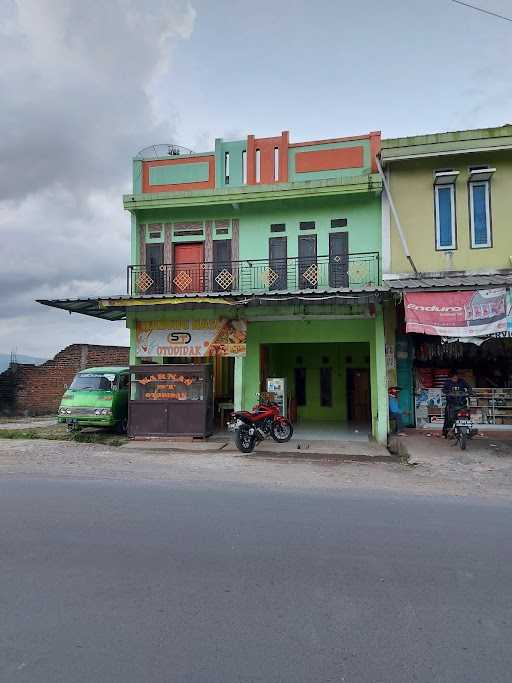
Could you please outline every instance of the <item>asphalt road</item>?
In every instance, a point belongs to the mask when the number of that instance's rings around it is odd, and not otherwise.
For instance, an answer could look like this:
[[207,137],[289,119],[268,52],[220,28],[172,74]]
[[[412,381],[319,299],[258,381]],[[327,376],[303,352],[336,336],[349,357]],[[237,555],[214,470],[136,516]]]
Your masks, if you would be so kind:
[[512,508],[444,498],[381,497],[368,493],[283,491],[232,485],[196,488],[166,483],[10,478],[0,481],[0,680],[11,683],[142,682],[232,683],[241,682],[289,683],[340,681],[360,683],[510,682],[512,674]]

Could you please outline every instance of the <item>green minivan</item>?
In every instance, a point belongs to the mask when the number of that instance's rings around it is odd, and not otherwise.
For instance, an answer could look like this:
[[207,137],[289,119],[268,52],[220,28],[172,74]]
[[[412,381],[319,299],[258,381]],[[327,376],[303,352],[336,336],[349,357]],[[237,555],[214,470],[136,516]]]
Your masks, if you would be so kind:
[[78,430],[85,426],[114,428],[120,433],[125,433],[127,429],[128,415],[128,401],[130,376],[128,367],[113,366],[88,368],[77,373],[72,383],[63,395],[58,412],[58,422],[67,424],[69,430]]

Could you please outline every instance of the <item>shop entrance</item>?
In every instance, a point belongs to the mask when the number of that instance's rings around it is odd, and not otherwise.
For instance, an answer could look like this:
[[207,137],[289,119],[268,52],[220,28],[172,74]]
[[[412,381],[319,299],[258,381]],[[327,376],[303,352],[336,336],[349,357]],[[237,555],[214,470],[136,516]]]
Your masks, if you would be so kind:
[[206,364],[211,365],[212,369],[213,383],[213,398],[214,414],[213,416],[215,429],[221,431],[225,429],[226,423],[229,415],[234,409],[234,357],[229,357],[211,356],[213,357],[181,358],[177,358],[163,357],[163,364],[188,364],[192,363],[197,365]]
[[266,390],[267,378],[284,378],[286,382],[288,416],[297,427],[296,432],[299,437],[303,431],[318,434],[318,438],[343,438],[350,434],[359,433],[366,438],[371,422],[370,364],[369,343],[324,343],[270,344],[261,347],[260,366],[261,391]]
[[451,369],[456,369],[459,376],[465,379],[472,388],[472,395],[469,402],[473,422],[478,428],[493,429],[512,429],[512,339],[505,334],[501,337],[497,336],[486,340],[446,342],[439,337],[415,334],[409,335],[411,339],[410,349],[414,356],[412,363],[414,384],[415,412],[415,427],[430,429],[436,427],[441,428],[443,423],[445,399],[442,389]]

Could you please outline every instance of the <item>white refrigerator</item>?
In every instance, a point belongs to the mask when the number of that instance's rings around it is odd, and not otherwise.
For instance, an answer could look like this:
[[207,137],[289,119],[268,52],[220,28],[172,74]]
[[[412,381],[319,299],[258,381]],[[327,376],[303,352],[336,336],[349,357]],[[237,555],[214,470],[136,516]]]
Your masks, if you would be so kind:
[[280,411],[282,416],[287,416],[287,382],[286,378],[267,378],[267,392],[274,394],[275,397],[275,401],[279,406]]

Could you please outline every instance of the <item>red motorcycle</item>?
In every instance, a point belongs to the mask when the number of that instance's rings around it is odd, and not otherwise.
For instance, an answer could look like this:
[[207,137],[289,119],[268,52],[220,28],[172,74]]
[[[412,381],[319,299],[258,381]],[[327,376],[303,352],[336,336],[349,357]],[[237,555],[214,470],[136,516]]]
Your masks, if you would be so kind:
[[236,446],[243,453],[251,453],[257,443],[270,436],[278,443],[284,443],[290,440],[293,434],[293,427],[289,420],[280,414],[279,406],[275,402],[269,401],[261,401],[250,411],[238,411],[233,413],[232,418],[228,425],[228,429],[234,432]]

